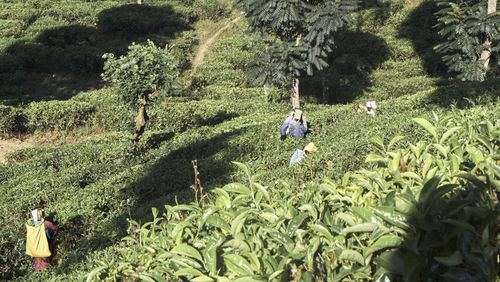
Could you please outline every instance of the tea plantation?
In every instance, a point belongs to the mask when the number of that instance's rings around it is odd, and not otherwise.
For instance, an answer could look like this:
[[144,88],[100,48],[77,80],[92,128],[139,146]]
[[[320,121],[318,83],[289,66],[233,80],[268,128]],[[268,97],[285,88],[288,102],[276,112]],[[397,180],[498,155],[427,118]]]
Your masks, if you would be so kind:
[[[265,48],[262,39],[249,32],[246,19],[230,22],[241,14],[229,1],[180,0],[132,1],[95,1],[14,0],[0,2],[0,130],[1,138],[55,136],[45,144],[9,153],[0,168],[0,280],[41,281],[374,281],[498,281],[500,269],[500,82],[498,58],[494,58],[486,81],[468,82],[454,79],[433,47],[440,39],[433,28],[438,7],[433,1],[364,1],[352,16],[354,23],[336,33],[336,45],[325,71],[301,78],[301,104],[310,128],[305,138],[280,138],[279,127],[292,109],[286,88],[272,86],[266,95],[262,87],[252,87],[246,74],[257,51]],[[143,45],[150,38],[158,47],[168,44],[182,74],[171,92],[148,103],[148,123],[136,149],[131,142],[138,108],[122,100],[121,89],[101,81],[105,53],[125,54],[132,41]],[[32,209],[43,206],[48,219],[58,225],[60,232],[55,236],[51,269],[33,274],[33,260],[25,254],[26,227]],[[190,62],[208,32],[230,25],[210,48],[209,56],[195,69]],[[290,156],[312,141],[319,149],[289,168]],[[378,113],[375,117],[353,110],[353,104],[376,100]]]

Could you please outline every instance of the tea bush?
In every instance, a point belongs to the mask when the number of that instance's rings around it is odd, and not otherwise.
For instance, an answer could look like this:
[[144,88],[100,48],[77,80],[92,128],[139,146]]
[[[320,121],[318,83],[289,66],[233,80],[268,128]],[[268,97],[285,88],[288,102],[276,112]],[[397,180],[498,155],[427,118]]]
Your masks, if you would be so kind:
[[197,0],[192,4],[196,9],[196,13],[199,19],[199,20],[203,20],[207,19],[211,20],[215,22],[225,18],[229,17],[231,5],[224,1],[218,0],[209,1]]
[[129,236],[125,237],[119,252],[122,258],[115,261],[99,261],[99,266],[89,273],[87,279],[92,280],[125,278],[182,279],[212,281],[223,279],[260,281],[276,279],[309,279],[317,281],[352,279],[401,279],[416,280],[432,277],[436,279],[459,278],[490,280],[496,277],[498,266],[495,262],[499,249],[497,227],[498,223],[490,221],[500,215],[497,195],[500,191],[499,159],[495,157],[500,148],[498,122],[500,111],[490,108],[487,117],[473,113],[458,113],[460,120],[450,116],[430,122],[420,118],[412,119],[430,134],[429,140],[403,144],[404,148],[393,147],[404,138],[398,135],[385,144],[379,136],[371,139],[379,152],[367,156],[366,161],[372,164],[370,168],[344,174],[339,182],[327,179],[321,185],[311,184],[298,191],[284,182],[274,189],[259,184],[247,165],[235,163],[244,173],[245,183],[232,183],[216,189],[199,201],[186,205],[166,205],[162,216],[157,209],[153,209],[153,221],[142,224],[131,220]]
[[9,106],[0,105],[0,134],[4,136],[8,136],[13,133],[22,133],[25,129],[25,120],[26,118],[23,113],[20,109]]
[[234,34],[228,38],[219,40],[213,47],[213,55],[192,74],[193,85],[200,88],[210,85],[217,85],[229,87],[239,87],[244,85],[246,81],[245,74],[246,66],[255,54],[255,52],[260,45],[257,39],[245,33],[242,26],[236,26],[234,30]]
[[[246,35],[243,19],[227,29],[212,48],[208,60],[192,73],[193,84],[168,99],[159,99],[150,105],[149,127],[133,155],[129,156],[135,111],[121,101],[116,88],[109,87],[80,93],[65,102],[49,103],[48,113],[29,130],[40,131],[63,126],[59,119],[67,111],[71,129],[101,133],[61,147],[46,146],[24,149],[6,156],[8,163],[0,166],[0,226],[0,280],[55,281],[96,279],[119,280],[193,280],[197,275],[208,280],[277,278],[311,280],[334,277],[339,280],[405,280],[459,278],[470,280],[488,280],[499,267],[492,265],[491,252],[498,253],[498,229],[487,221],[498,213],[485,199],[492,198],[479,188],[497,183],[498,158],[488,148],[498,151],[498,79],[491,79],[481,84],[465,83],[430,76],[424,56],[429,49],[415,43],[416,29],[405,30],[405,17],[412,16],[409,27],[416,28],[421,20],[414,16],[416,1],[365,1],[356,30],[346,31],[339,63],[327,80],[337,83],[330,91],[344,96],[343,103],[377,101],[379,113],[375,118],[353,111],[350,105],[318,105],[304,96],[303,107],[311,128],[305,139],[279,139],[279,127],[290,110],[286,90],[275,89],[271,92],[277,103],[267,103],[262,88],[246,88],[244,72],[256,49],[262,49],[261,40]],[[51,70],[56,58],[62,66],[92,67],[89,53],[77,51],[80,46],[96,46],[107,52],[122,53],[130,39],[146,40],[116,31],[109,35],[99,28],[99,12],[127,4],[123,1],[24,1],[0,2],[0,19],[19,21],[23,26],[10,32],[16,37],[0,38],[0,78],[4,102],[19,103],[20,93],[34,93],[25,84],[33,78],[43,81],[70,79],[71,74],[40,76],[32,71],[39,69]],[[32,208],[45,206],[48,217],[62,229],[55,239],[56,250],[51,271],[32,274],[32,262],[24,253],[24,224]],[[153,41],[173,45],[173,52],[187,70],[198,32],[186,29],[173,35],[161,32],[148,35]],[[143,1],[152,6],[170,5],[191,27],[201,17],[198,3],[211,1]],[[319,149],[297,165],[287,167],[292,153],[313,141]],[[199,176],[205,196],[196,203],[191,185],[195,182],[191,160],[197,160]],[[7,117],[24,117],[26,109],[43,105],[35,103],[16,108],[0,108]],[[303,92],[321,92],[321,77],[313,77],[310,84],[300,82]],[[5,133],[15,133],[16,119],[4,118]],[[49,97],[56,97],[60,89],[48,88]],[[26,128],[26,120],[20,119],[19,128]],[[446,193],[450,183],[459,185]],[[125,36],[127,43],[113,38]],[[232,165],[231,160],[248,165]],[[78,72],[78,81],[86,79]],[[66,87],[77,93],[77,87]]]
[[26,128],[31,131],[39,130],[43,131],[54,130],[70,130],[75,128],[84,124],[90,116],[96,109],[88,103],[82,102],[79,103],[74,101],[49,101],[47,102],[38,102],[30,103],[26,108],[24,112],[26,116]]
[[115,182],[123,183],[123,178],[131,177],[130,172],[121,170],[127,161],[126,156],[130,143],[128,135],[115,134],[61,147],[50,147],[28,148],[6,156],[12,165],[0,167],[2,190],[6,195],[0,206],[0,210],[5,214],[0,217],[3,232],[0,236],[0,252],[3,260],[8,259],[2,266],[1,279],[9,279],[30,272],[31,262],[24,254],[24,240],[20,239],[25,237],[24,228],[27,213],[33,206],[46,205],[53,207],[48,212],[49,219],[59,225],[61,233],[56,242],[58,249],[55,256],[56,260],[74,262],[81,260],[81,249],[90,250],[96,246],[110,241],[113,237],[120,238],[120,228],[107,232],[106,236],[97,236],[107,220],[113,223],[113,219],[121,214],[109,214],[109,212],[118,209],[114,206],[126,201],[126,195],[116,188],[106,188]]

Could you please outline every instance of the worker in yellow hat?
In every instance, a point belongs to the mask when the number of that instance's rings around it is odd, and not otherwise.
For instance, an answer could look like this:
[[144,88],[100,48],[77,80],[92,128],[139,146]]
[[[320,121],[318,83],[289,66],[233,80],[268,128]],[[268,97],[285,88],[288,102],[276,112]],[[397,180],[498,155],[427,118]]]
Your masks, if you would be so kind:
[[294,164],[300,162],[301,159],[308,156],[311,152],[316,151],[317,151],[317,147],[311,142],[305,146],[303,150],[297,149],[296,150],[292,156],[289,163],[289,167],[290,167]]

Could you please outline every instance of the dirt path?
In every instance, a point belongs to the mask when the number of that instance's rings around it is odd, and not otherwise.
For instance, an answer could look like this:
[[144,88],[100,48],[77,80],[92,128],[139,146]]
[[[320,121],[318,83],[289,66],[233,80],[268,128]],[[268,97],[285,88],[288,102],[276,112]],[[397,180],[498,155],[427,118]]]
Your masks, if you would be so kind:
[[36,140],[29,138],[22,141],[16,138],[11,138],[13,139],[0,139],[0,164],[4,164],[6,163],[5,156],[7,153],[13,152],[17,150],[33,146],[36,144]]
[[223,32],[229,28],[233,24],[237,22],[241,19],[241,16],[238,16],[238,17],[234,19],[229,23],[220,29],[213,35],[208,39],[205,42],[201,43],[196,52],[196,55],[193,60],[192,63],[193,70],[196,70],[197,67],[204,62],[204,60],[210,48],[216,40],[220,35]]

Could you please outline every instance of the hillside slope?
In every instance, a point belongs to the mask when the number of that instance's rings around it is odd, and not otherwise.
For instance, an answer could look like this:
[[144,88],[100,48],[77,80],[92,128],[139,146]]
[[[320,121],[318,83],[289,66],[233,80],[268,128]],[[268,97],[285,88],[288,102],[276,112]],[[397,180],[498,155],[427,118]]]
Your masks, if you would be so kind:
[[[244,20],[234,20],[229,30],[212,45],[211,56],[202,63],[190,66],[187,58],[192,57],[194,36],[187,26],[184,32],[166,35],[161,32],[148,35],[159,41],[172,43],[183,60],[187,77],[181,78],[192,83],[163,101],[157,100],[150,105],[150,119],[143,138],[133,156],[129,156],[135,111],[120,101],[117,88],[105,87],[76,94],[63,101],[33,102],[26,97],[26,104],[16,107],[2,106],[4,129],[37,133],[51,131],[74,133],[100,131],[104,134],[73,144],[27,148],[7,156],[8,164],[0,166],[0,190],[5,195],[0,201],[0,223],[3,227],[0,236],[0,279],[47,280],[85,279],[93,269],[93,279],[118,277],[141,273],[142,265],[136,265],[135,259],[150,258],[139,251],[129,264],[125,259],[129,251],[141,248],[121,242],[122,238],[138,234],[143,223],[153,220],[152,207],[164,213],[164,205],[190,204],[196,197],[191,187],[195,182],[193,160],[197,161],[198,178],[206,194],[231,182],[247,182],[247,174],[231,162],[245,163],[257,181],[271,193],[283,190],[298,194],[328,179],[339,183],[347,172],[372,167],[365,160],[368,154],[378,152],[374,137],[379,136],[385,145],[398,134],[410,141],[428,141],[433,139],[411,119],[419,117],[431,120],[453,114],[461,121],[470,112],[474,120],[488,119],[495,125],[499,117],[499,80],[494,78],[482,83],[467,83],[450,80],[442,71],[440,62],[436,61],[431,46],[420,43],[433,40],[429,22],[421,34],[414,34],[422,23],[418,15],[434,9],[419,1],[388,1],[388,5],[381,3],[369,4],[355,16],[356,25],[339,33],[338,50],[327,73],[330,92],[327,104],[321,104],[321,76],[305,78],[302,85],[304,110],[311,128],[305,139],[288,138],[280,141],[279,127],[291,108],[285,90],[272,88],[269,96],[265,98],[261,88],[248,87],[244,74],[255,50],[262,48],[261,40],[246,33]],[[62,229],[55,239],[54,267],[50,271],[36,275],[31,272],[32,263],[24,253],[24,226],[30,210],[38,206],[44,206],[49,218]],[[303,147],[312,141],[319,149],[299,164],[288,168],[289,160],[295,150]],[[379,113],[375,118],[354,111],[351,105],[376,99]],[[190,21],[190,4],[176,6],[183,1],[156,1],[155,6],[171,2],[184,20]],[[220,5],[227,10],[214,20],[227,23],[228,6]],[[404,149],[408,143],[396,142],[394,149]],[[99,36],[121,37],[116,34],[99,33]],[[105,1],[106,5],[116,5],[114,1]],[[5,103],[13,104],[10,96]],[[122,260],[126,265],[115,265]]]

